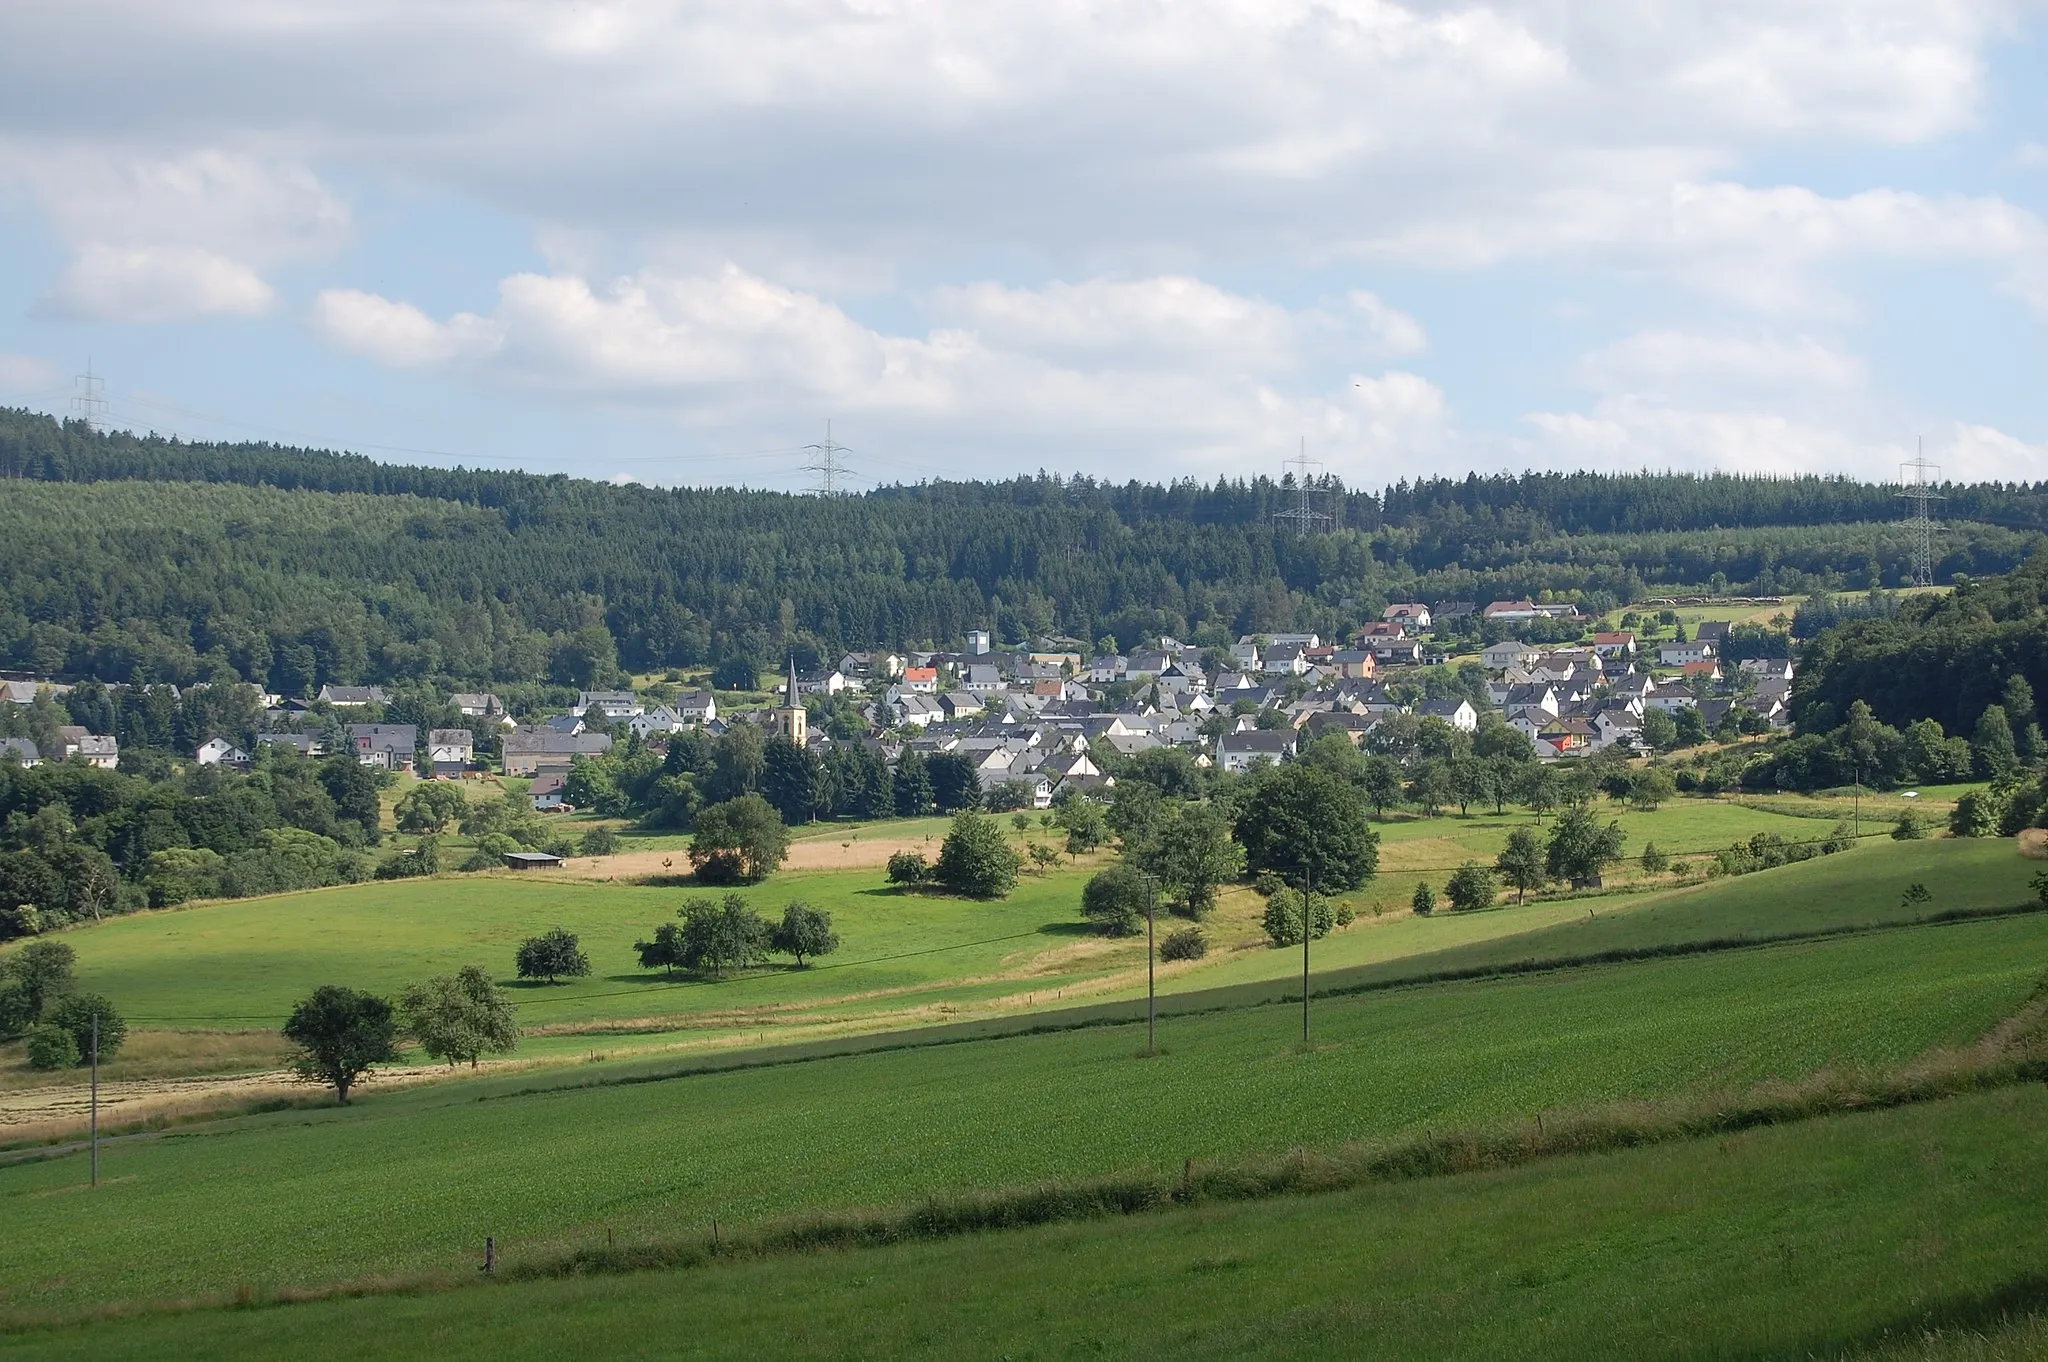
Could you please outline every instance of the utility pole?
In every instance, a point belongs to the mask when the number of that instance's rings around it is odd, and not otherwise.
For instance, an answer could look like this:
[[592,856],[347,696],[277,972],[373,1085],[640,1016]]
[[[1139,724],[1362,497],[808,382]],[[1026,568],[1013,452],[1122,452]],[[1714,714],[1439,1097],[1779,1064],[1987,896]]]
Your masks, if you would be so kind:
[[97,1112],[98,1073],[99,1063],[99,1034],[98,1019],[96,1011],[92,1016],[91,1039],[90,1124],[90,1145],[91,1185],[96,1188],[99,1178],[99,1142]]
[[1301,451],[1296,459],[1286,462],[1296,468],[1296,480],[1298,495],[1298,506],[1274,514],[1276,519],[1292,523],[1298,535],[1305,536],[1333,519],[1328,513],[1313,510],[1311,502],[1312,481],[1309,469],[1322,467],[1322,462],[1308,459],[1305,452],[1305,437],[1302,438]]
[[812,490],[822,496],[831,497],[841,494],[840,482],[852,472],[839,458],[848,451],[833,439],[831,419],[827,418],[824,442],[809,444],[804,447],[812,459],[801,466],[801,470],[816,475],[818,482]]
[[1900,465],[1902,489],[1898,495],[1906,501],[1912,512],[1906,523],[1913,536],[1913,586],[1932,587],[1934,561],[1933,546],[1934,532],[1933,503],[1945,500],[1944,496],[1931,490],[1939,477],[1940,466],[1924,459],[1924,450],[1916,439],[1916,458]]
[[1156,880],[1148,873],[1146,879],[1148,893],[1147,912],[1148,980],[1148,1057],[1156,1056],[1156,1002],[1155,949]]
[[105,429],[104,414],[109,404],[100,394],[104,386],[104,379],[95,375],[90,357],[86,373],[74,377],[79,389],[71,399],[71,404],[92,431],[99,432]]
[[1312,936],[1313,912],[1313,866],[1305,872],[1305,886],[1302,892],[1301,924],[1303,957],[1302,1044],[1305,1050],[1310,1046],[1310,944]]

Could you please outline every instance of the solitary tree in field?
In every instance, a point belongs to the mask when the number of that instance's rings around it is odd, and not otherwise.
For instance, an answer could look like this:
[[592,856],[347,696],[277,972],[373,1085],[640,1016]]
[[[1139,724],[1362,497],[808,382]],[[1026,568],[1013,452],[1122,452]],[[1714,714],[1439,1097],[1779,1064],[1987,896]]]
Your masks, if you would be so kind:
[[682,920],[682,964],[694,971],[715,974],[761,964],[769,946],[770,925],[750,908],[742,895],[728,892],[721,900],[694,898],[686,901],[679,913]]
[[1136,933],[1144,923],[1152,889],[1145,875],[1128,865],[1116,864],[1097,872],[1083,888],[1082,911],[1098,930],[1109,936],[1128,936]]
[[1517,827],[1510,832],[1506,845],[1496,858],[1496,868],[1507,882],[1517,890],[1517,902],[1525,902],[1528,890],[1541,887],[1546,878],[1544,850],[1533,830],[1527,827]]
[[769,946],[774,951],[793,956],[799,968],[805,967],[807,959],[830,954],[838,949],[841,940],[832,927],[830,913],[799,901],[788,904],[783,917],[770,933]]
[[509,1052],[516,1044],[520,1033],[512,1003],[481,966],[468,965],[453,975],[438,975],[408,987],[401,996],[398,1012],[405,1031],[415,1038],[428,1055],[454,1065],[465,1061],[476,1068],[481,1054]]
[[1240,804],[1234,831],[1249,871],[1271,870],[1289,885],[1338,892],[1360,888],[1377,870],[1378,838],[1369,821],[1365,800],[1355,788],[1324,771],[1294,763],[1268,768],[1254,777]]
[[708,807],[696,815],[689,855],[700,881],[717,884],[760,880],[772,872],[788,854],[789,834],[776,810],[758,794],[748,794]]
[[393,1062],[401,1058],[396,1048],[397,1024],[391,1004],[381,997],[341,986],[325,985],[297,1005],[283,1028],[284,1037],[296,1047],[289,1065],[302,1080],[334,1086],[340,1104],[347,1105],[352,1086],[377,1063]]
[[1551,876],[1568,881],[1578,887],[1598,885],[1605,866],[1620,858],[1623,836],[1618,824],[1611,822],[1602,828],[1587,805],[1579,804],[1568,808],[1552,827],[1546,852],[1546,868]]
[[932,878],[950,891],[967,897],[987,899],[1005,897],[1014,888],[1020,861],[990,817],[964,810],[956,816],[933,868]]
[[580,949],[578,937],[558,925],[540,936],[525,939],[519,946],[516,957],[518,977],[529,979],[543,979],[551,985],[563,977],[581,977],[590,974],[590,965],[587,957]]
[[1493,874],[1482,866],[1468,861],[1452,874],[1445,887],[1445,895],[1454,911],[1471,911],[1493,905],[1497,890]]

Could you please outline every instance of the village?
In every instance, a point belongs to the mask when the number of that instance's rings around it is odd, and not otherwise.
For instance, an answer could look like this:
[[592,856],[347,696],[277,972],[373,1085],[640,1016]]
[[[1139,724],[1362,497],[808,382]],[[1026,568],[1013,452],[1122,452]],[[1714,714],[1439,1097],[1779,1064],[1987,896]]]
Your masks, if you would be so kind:
[[[1427,724],[1469,735],[1494,722],[1520,733],[1539,762],[1616,750],[1632,755],[1786,729],[1794,665],[1787,657],[1729,656],[1730,624],[1703,619],[1688,632],[1671,609],[1627,613],[1637,630],[1588,629],[1570,643],[1531,643],[1514,636],[1540,620],[1551,636],[1578,617],[1575,606],[1508,601],[1485,605],[1396,603],[1346,640],[1309,633],[1246,634],[1228,648],[1198,648],[1167,637],[1126,653],[1095,652],[1065,637],[1002,647],[984,630],[969,630],[959,651],[847,651],[834,665],[786,670],[768,703],[655,681],[636,689],[583,690],[562,713],[514,715],[490,692],[452,692],[443,708],[469,725],[433,727],[386,720],[394,695],[384,687],[325,684],[310,698],[261,695],[261,724],[252,741],[322,758],[345,744],[367,768],[447,780],[493,773],[531,781],[528,795],[539,812],[570,811],[565,792],[573,764],[632,741],[657,750],[686,729],[716,737],[736,724],[758,723],[819,752],[848,741],[874,747],[893,770],[905,754],[957,753],[971,761],[989,808],[1046,808],[1064,791],[1086,792],[1115,782],[1108,765],[1161,747],[1186,751],[1198,765],[1233,773],[1291,758],[1306,742],[1337,732],[1362,748],[1401,751]],[[23,737],[0,738],[0,761],[77,760],[112,769],[121,761],[117,738],[64,724],[56,751]],[[220,733],[188,753],[196,765],[246,768],[253,760],[247,735]],[[69,686],[5,680],[0,698],[26,707],[40,690],[62,695]],[[1466,651],[1474,616],[1498,640]]]

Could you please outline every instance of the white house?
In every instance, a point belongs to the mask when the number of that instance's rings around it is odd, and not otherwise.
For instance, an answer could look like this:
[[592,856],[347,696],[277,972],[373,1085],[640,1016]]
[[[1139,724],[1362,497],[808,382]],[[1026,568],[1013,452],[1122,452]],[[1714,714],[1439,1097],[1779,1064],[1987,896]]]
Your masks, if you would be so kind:
[[709,724],[717,719],[718,711],[716,699],[710,690],[681,694],[670,707],[685,724]]
[[574,712],[581,714],[586,713],[593,705],[597,706],[609,724],[642,713],[643,708],[633,691],[581,691]]
[[1674,667],[1710,659],[1715,655],[1712,642],[1696,639],[1686,642],[1665,643],[1659,647],[1659,662],[1661,666]]
[[1533,666],[1541,656],[1540,651],[1520,641],[1508,640],[1488,646],[1481,654],[1484,665],[1493,670],[1505,670],[1511,668],[1528,668]]
[[1453,728],[1466,733],[1475,732],[1478,726],[1478,714],[1469,701],[1462,699],[1426,700],[1416,708],[1417,716],[1438,718],[1450,724]]
[[659,704],[628,721],[628,729],[644,741],[651,736],[672,734],[690,726],[674,708],[664,704]]
[[1292,729],[1254,730],[1248,732],[1225,734],[1217,740],[1217,765],[1226,772],[1244,772],[1261,759],[1276,762],[1292,756],[1296,749],[1296,734]]
[[216,737],[201,745],[195,753],[195,762],[201,766],[219,765],[236,766],[247,766],[250,761],[248,754],[225,738]]
[[1410,633],[1426,632],[1431,628],[1432,616],[1428,606],[1418,603],[1397,603],[1388,605],[1382,613],[1382,618],[1385,622],[1400,624]]

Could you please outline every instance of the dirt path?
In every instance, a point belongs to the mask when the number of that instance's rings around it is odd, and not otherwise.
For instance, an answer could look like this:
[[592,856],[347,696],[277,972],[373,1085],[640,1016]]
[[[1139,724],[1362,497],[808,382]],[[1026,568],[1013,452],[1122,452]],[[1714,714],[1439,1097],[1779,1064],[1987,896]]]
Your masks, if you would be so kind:
[[[924,836],[850,834],[840,838],[819,837],[793,842],[782,870],[839,870],[883,867],[891,855],[906,849],[919,851],[930,857],[937,855],[939,839],[935,837],[928,842]],[[689,874],[690,862],[684,850],[636,851],[601,857],[573,856],[564,868],[577,878],[630,879],[663,874]]]
[[[317,1090],[281,1070],[258,1073],[102,1082],[98,1093],[102,1129],[126,1127],[156,1117],[169,1118],[275,1098],[310,1096]],[[0,1137],[12,1141],[80,1131],[89,1123],[90,1087],[83,1082],[0,1093]],[[380,1067],[369,1082],[377,1086],[430,1080],[447,1075],[445,1066]]]

